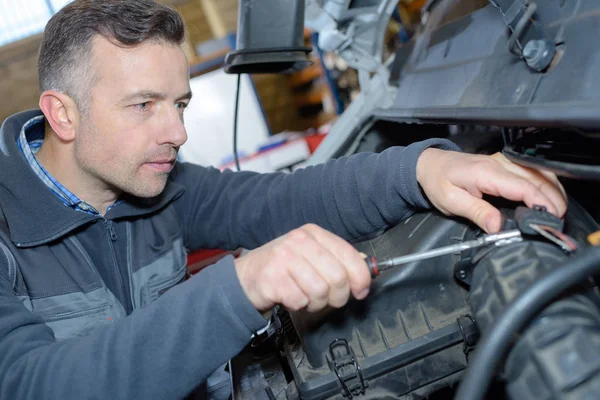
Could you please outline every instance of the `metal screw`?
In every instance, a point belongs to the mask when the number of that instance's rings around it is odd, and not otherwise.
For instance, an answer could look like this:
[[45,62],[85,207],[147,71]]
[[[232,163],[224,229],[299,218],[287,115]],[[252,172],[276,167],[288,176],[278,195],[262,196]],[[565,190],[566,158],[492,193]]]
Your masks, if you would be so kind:
[[543,40],[531,40],[525,44],[522,53],[524,58],[529,67],[539,72],[545,70],[550,64],[554,56],[554,49],[551,49],[548,43]]
[[459,269],[458,274],[459,279],[464,279],[468,276],[467,275],[465,270],[460,270]]

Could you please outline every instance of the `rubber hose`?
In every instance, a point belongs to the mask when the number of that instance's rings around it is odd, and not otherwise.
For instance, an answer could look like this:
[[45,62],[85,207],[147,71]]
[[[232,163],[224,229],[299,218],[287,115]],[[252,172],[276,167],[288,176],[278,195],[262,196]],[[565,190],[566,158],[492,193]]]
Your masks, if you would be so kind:
[[535,283],[515,300],[493,324],[487,336],[483,338],[474,355],[474,361],[467,370],[464,378],[459,387],[455,400],[479,400],[484,398],[490,383],[496,371],[513,341],[515,334],[521,330],[547,305],[567,290],[582,282],[590,276],[600,272],[600,247],[592,247],[584,250],[563,266],[551,272]]

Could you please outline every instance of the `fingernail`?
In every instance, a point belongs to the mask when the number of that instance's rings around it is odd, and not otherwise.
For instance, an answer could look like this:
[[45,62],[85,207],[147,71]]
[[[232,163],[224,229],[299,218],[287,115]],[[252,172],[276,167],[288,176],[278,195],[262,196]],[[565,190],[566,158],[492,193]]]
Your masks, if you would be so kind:
[[485,229],[488,233],[493,231],[495,223],[494,222],[494,218],[492,217],[488,217],[485,221],[484,225]]
[[369,293],[369,289],[367,289],[369,288],[365,289],[358,294],[357,299],[364,299]]

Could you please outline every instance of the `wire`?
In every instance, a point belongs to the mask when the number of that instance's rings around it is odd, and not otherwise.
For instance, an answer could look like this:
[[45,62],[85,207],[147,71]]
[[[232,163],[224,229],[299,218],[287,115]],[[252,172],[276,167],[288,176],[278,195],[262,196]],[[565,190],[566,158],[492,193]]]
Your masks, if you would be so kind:
[[575,240],[569,236],[562,232],[557,230],[557,229],[547,226],[542,226],[541,228],[549,232],[560,240],[568,245],[570,249],[570,251],[574,251],[577,250],[578,246]]
[[503,141],[505,148],[509,143],[509,141],[507,137],[508,135],[507,131],[505,127],[502,127],[501,130]]
[[560,247],[567,252],[571,252],[577,250],[577,245],[575,241],[565,234],[549,226],[542,225],[530,224],[530,227],[544,237],[549,240],[556,244]]
[[[537,3],[526,1],[527,7],[525,11],[514,28],[515,29],[511,28],[512,32],[509,39],[508,44],[508,49],[511,53],[516,55],[523,58],[522,48],[515,46],[519,43],[518,41],[522,35],[525,28],[531,23],[531,19],[535,13],[537,9]],[[505,14],[503,11],[503,15]]]
[[474,361],[469,367],[456,395],[455,400],[478,400],[483,399],[490,383],[503,358],[513,341],[515,334],[525,327],[528,322],[541,310],[564,292],[582,282],[590,276],[600,272],[600,247],[594,247],[583,250],[579,255],[568,262],[563,266],[549,273],[536,282],[513,302],[496,321],[476,351]]
[[239,158],[237,149],[238,123],[238,110],[239,106],[240,90],[241,74],[238,74],[237,77],[236,94],[234,110],[233,141],[233,150],[234,160],[237,171],[241,170],[239,162]]

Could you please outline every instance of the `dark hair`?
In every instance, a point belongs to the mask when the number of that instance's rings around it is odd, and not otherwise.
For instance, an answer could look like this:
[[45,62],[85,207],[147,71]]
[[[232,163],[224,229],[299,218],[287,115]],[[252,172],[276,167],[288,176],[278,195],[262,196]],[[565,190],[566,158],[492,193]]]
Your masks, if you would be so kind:
[[87,108],[88,94],[95,83],[95,73],[90,66],[90,61],[93,37],[100,35],[121,47],[133,47],[147,41],[162,41],[179,45],[183,42],[185,35],[184,24],[181,17],[174,9],[151,0],[75,0],[54,15],[47,24],[43,36],[39,54],[38,65],[39,85],[42,92],[46,90],[55,90],[65,93],[74,99],[80,108]]

